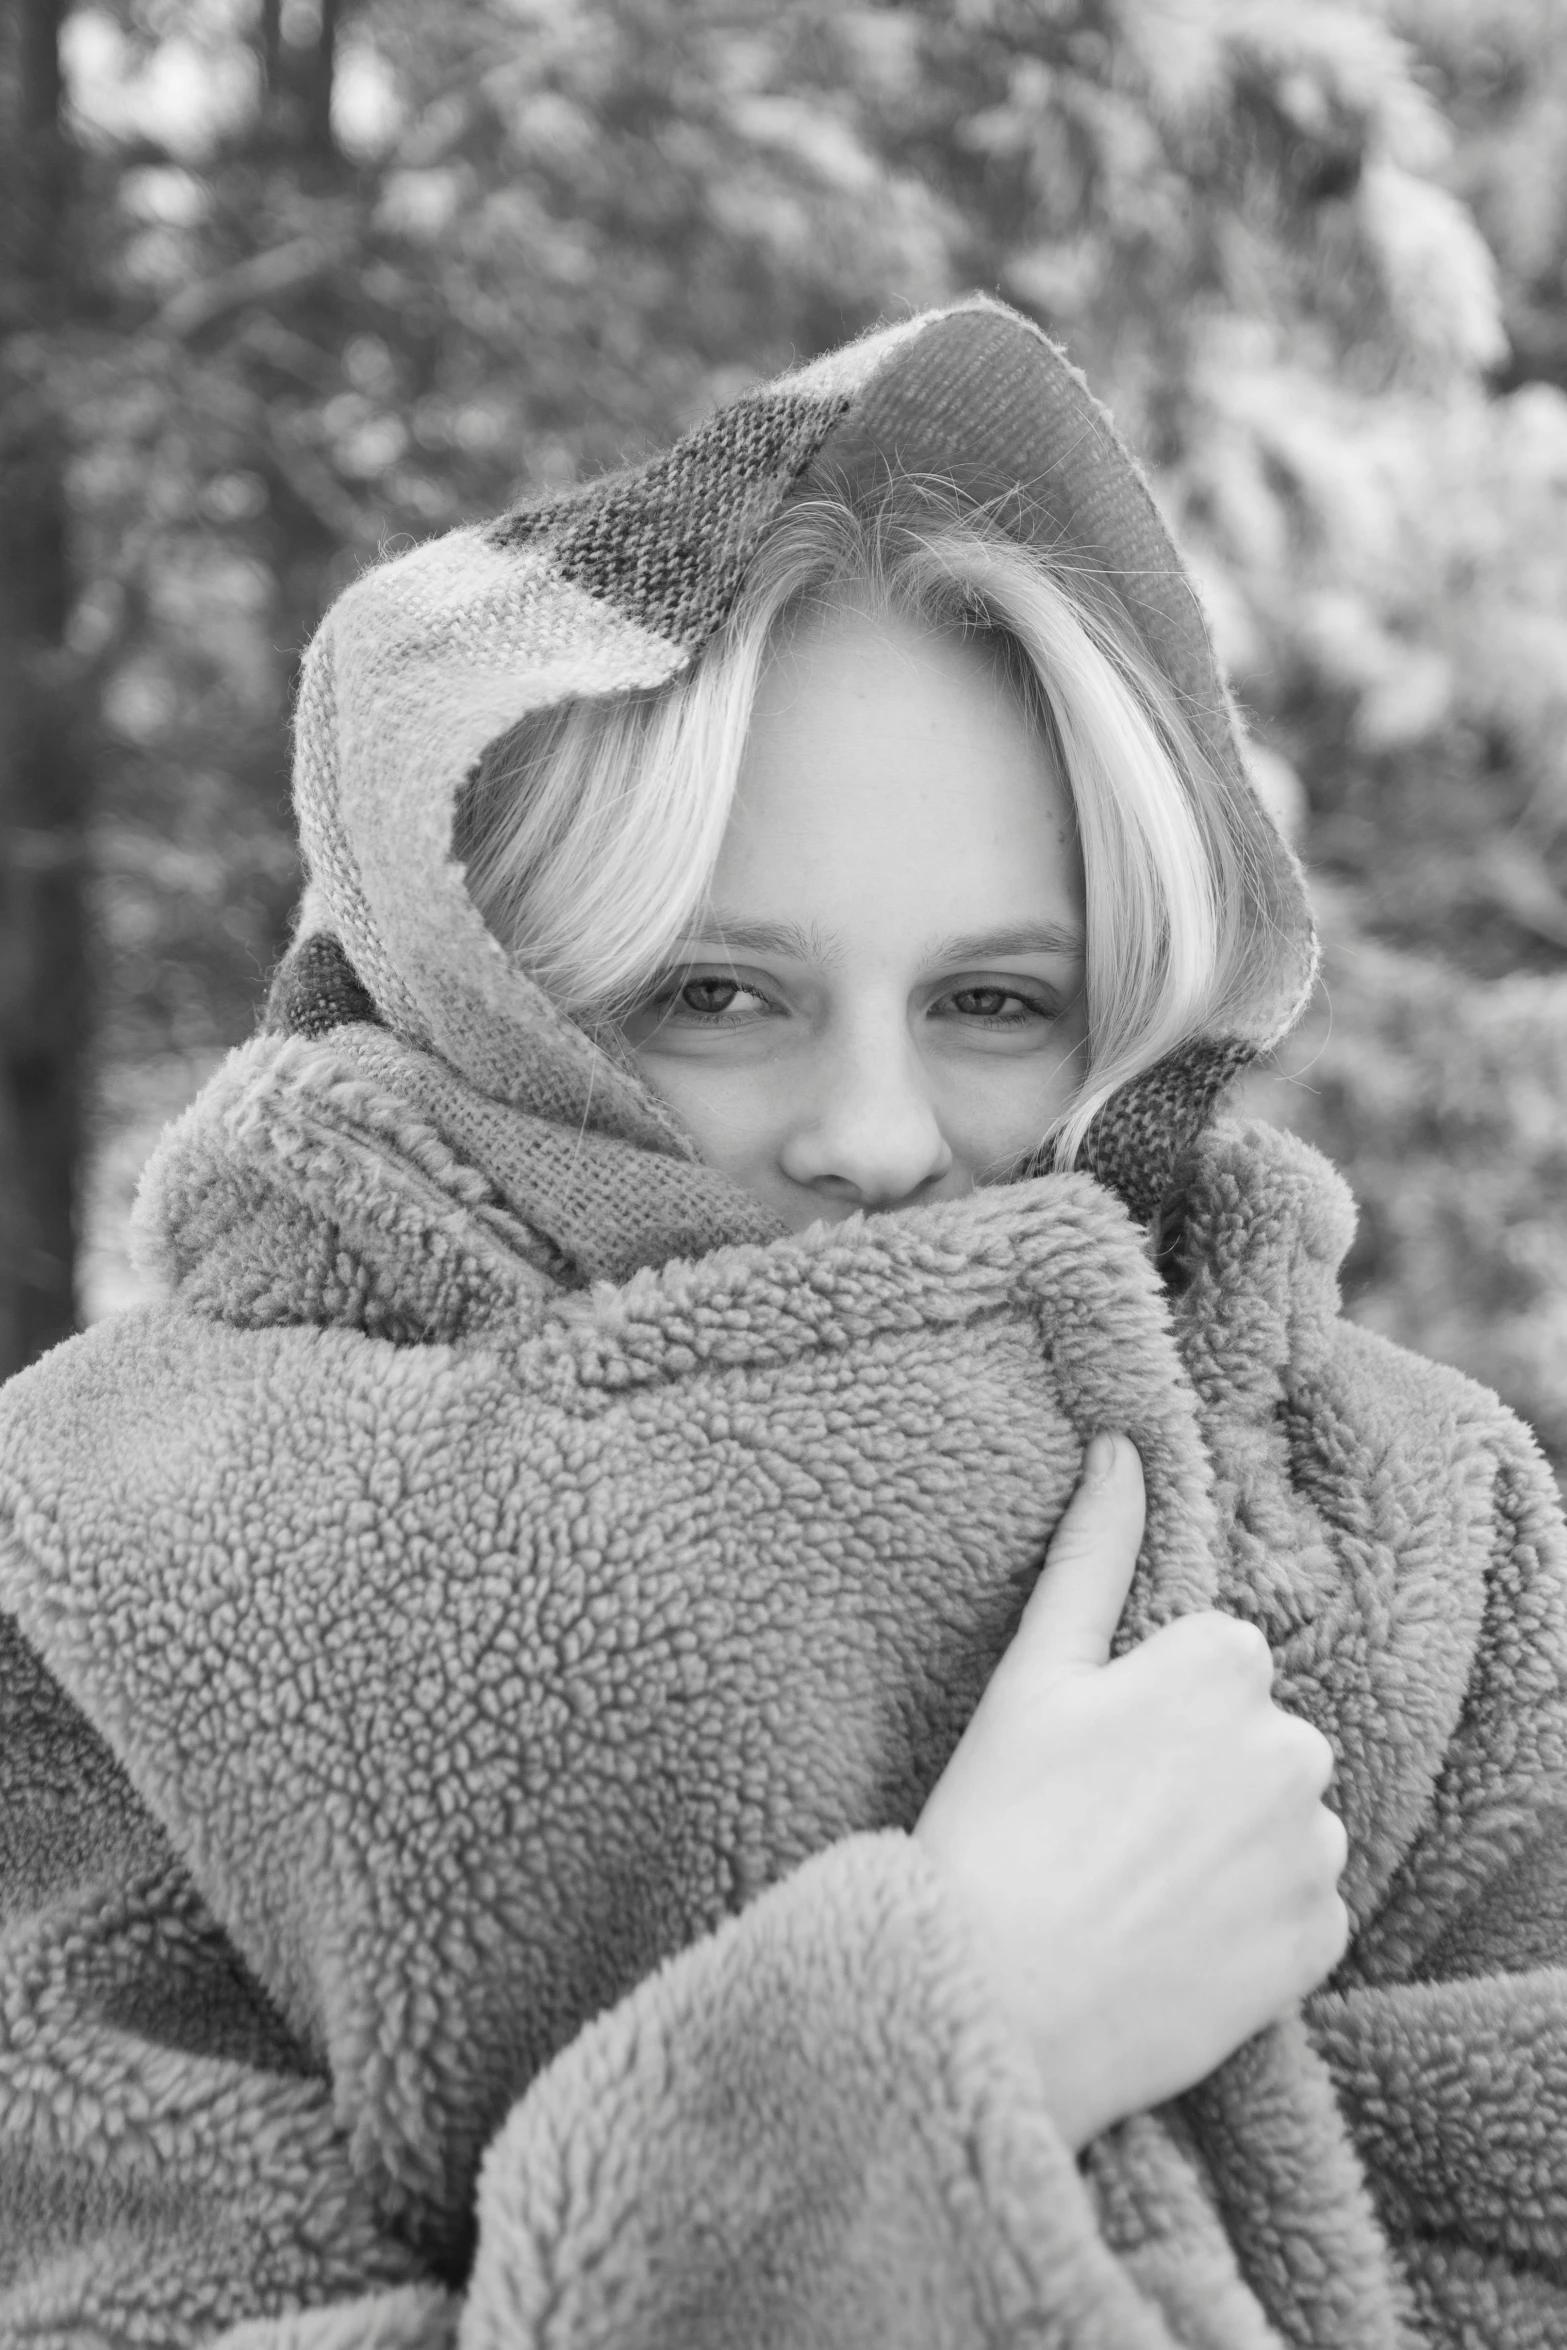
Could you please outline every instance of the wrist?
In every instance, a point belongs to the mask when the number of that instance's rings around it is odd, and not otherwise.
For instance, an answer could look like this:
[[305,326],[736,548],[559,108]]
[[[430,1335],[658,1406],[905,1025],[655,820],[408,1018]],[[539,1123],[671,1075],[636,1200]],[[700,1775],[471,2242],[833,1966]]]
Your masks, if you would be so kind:
[[[933,1833],[925,1814],[910,1833],[943,1891],[944,1905],[1000,2027],[1069,2150],[1076,2155],[1119,2116],[1110,2087],[1092,2053],[1107,2037],[1099,2002],[1089,1992],[1073,2000],[1062,1983],[1046,1983],[1045,1942],[1057,1967],[1062,1955],[1061,1938],[1036,1917],[1015,1923],[998,1919],[982,1873],[978,1882],[947,1848],[938,1823]],[[1022,1964],[1013,1954],[1023,1949],[1029,1954]]]

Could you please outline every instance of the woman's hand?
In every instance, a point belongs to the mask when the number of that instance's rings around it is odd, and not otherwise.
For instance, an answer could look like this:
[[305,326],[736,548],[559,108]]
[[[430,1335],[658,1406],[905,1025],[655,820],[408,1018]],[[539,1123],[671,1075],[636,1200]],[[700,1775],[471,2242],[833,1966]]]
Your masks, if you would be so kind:
[[1334,1761],[1322,1734],[1271,1703],[1272,1656],[1258,1630],[1215,1611],[1180,1618],[1113,1663],[1108,1651],[1131,1581],[1145,1521],[1141,1461],[1126,1438],[1096,1438],[1018,1630],[913,1832],[971,1917],[978,1949],[1004,2005],[1035,2051],[1054,2118],[1075,2150],[1116,2120],[1182,2092],[1332,1970],[1347,1944],[1347,1916],[1336,1886],[1348,1852],[1343,1826],[1322,1802]]

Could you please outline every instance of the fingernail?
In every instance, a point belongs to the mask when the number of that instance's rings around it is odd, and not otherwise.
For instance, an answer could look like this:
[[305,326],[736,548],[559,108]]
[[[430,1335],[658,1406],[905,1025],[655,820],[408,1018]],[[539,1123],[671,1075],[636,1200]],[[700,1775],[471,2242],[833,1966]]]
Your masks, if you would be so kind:
[[1090,1484],[1100,1484],[1107,1480],[1115,1464],[1116,1446],[1114,1438],[1107,1433],[1099,1432],[1092,1437],[1085,1451],[1083,1481]]

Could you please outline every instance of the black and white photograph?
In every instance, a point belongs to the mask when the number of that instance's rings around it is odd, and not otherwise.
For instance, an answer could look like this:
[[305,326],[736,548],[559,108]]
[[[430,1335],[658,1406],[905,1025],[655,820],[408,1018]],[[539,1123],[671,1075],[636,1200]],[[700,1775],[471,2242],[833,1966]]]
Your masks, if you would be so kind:
[[1567,0],[0,0],[0,2350],[1567,2350]]

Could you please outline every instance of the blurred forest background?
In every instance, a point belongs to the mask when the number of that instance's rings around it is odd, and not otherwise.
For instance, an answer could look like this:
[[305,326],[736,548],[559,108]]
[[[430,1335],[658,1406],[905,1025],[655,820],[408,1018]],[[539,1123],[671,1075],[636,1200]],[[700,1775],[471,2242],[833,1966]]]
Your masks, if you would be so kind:
[[1253,1101],[1321,1143],[1351,1176],[1363,1213],[1348,1289],[1357,1316],[1498,1386],[1567,1469],[1567,0],[447,0],[6,0],[0,75],[0,1372],[136,1291],[120,1242],[132,1178],[158,1127],[251,1024],[297,888],[286,810],[287,710],[298,651],[332,593],[381,551],[653,448],[745,383],[885,316],[975,285],[998,290],[1064,340],[1117,411],[1197,565],[1274,794],[1317,878],[1329,950],[1320,1004]]

